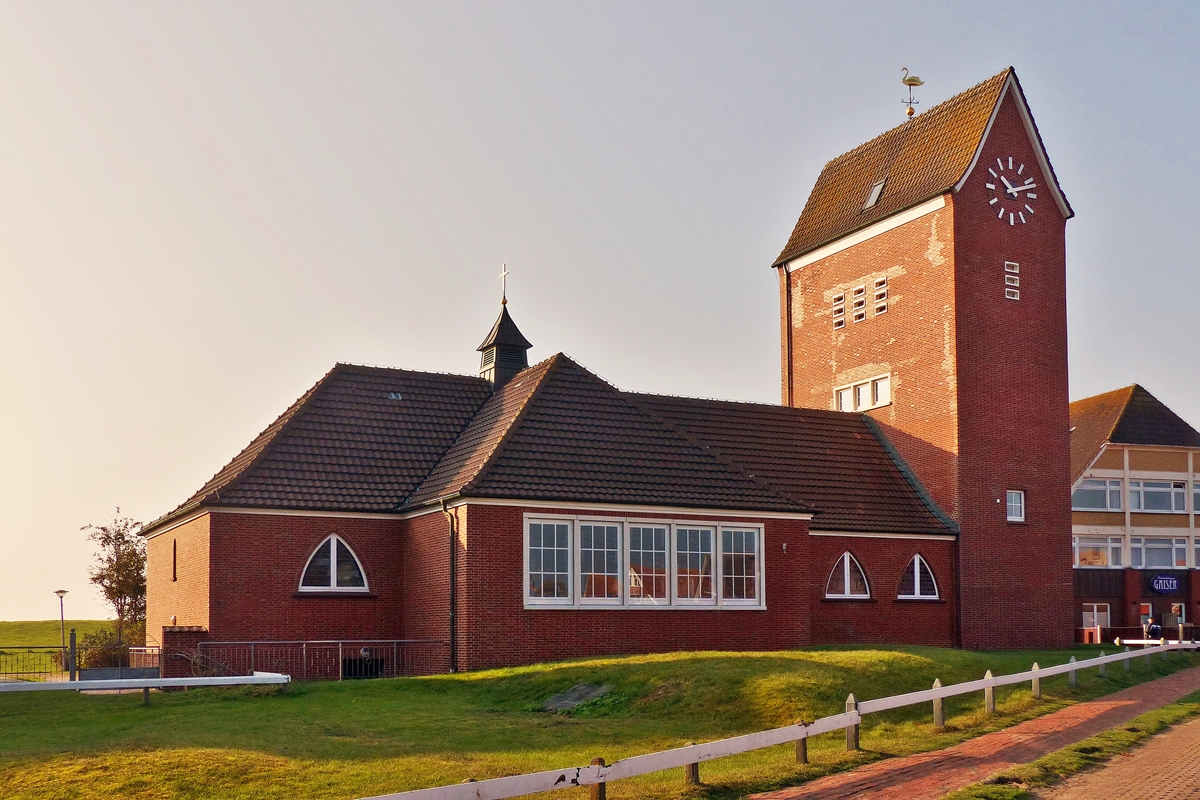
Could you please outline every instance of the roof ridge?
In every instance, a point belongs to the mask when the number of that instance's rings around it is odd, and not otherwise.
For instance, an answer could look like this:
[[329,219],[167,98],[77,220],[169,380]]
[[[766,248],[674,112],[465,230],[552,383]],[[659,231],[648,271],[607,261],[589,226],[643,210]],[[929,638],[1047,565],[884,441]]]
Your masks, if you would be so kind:
[[1141,387],[1136,383],[1115,391],[1126,391],[1128,392],[1118,412],[1114,415],[1112,424],[1106,434],[1104,443],[1112,443],[1112,439],[1125,414],[1128,410],[1137,389]]
[[656,412],[630,397],[633,393],[626,393],[606,383],[630,405],[668,429],[669,431],[700,450],[702,454],[709,456],[726,466],[733,469],[761,488],[785,501],[798,504],[804,510],[816,512],[815,508],[805,499],[796,497],[750,472],[743,466],[724,453],[718,446],[706,444],[685,430],[680,428]]
[[[479,483],[493,465],[514,431],[546,384],[550,375],[557,370],[564,360],[571,360],[560,352],[527,369],[532,370],[546,364],[545,368],[532,390],[521,404],[507,426],[473,476],[458,488],[457,494],[461,495]],[[509,386],[523,373],[518,373],[504,386]],[[464,425],[463,432],[468,427]],[[482,405],[478,412],[482,411]]]
[[417,370],[400,367],[340,361],[335,363],[335,369],[340,367],[346,369],[380,371],[413,375],[459,378],[470,381],[483,381],[486,380],[476,375],[439,371]]

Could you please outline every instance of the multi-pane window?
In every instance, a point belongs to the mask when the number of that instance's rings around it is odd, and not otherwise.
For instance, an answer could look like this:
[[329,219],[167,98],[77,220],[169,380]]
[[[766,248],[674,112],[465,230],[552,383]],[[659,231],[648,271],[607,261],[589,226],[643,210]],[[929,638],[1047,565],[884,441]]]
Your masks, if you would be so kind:
[[890,375],[883,375],[848,385],[835,388],[834,394],[837,411],[863,411],[891,404],[890,385]]
[[873,299],[874,311],[874,315],[877,316],[887,312],[888,306],[888,278],[884,276],[874,280],[874,295]]
[[746,601],[756,604],[758,596],[758,530],[722,530],[721,535],[722,569],[722,597],[729,601]]
[[1131,567],[1151,569],[1156,568],[1187,568],[1187,550],[1188,540],[1184,538],[1167,538],[1131,537]]
[[629,530],[629,597],[631,602],[665,602],[669,600],[668,563],[668,532],[666,527],[631,526]]
[[1131,480],[1129,492],[1130,498],[1129,506],[1132,511],[1170,512],[1178,513],[1186,511],[1186,483],[1182,481],[1139,481]]
[[826,598],[835,599],[864,599],[870,597],[869,588],[864,572],[855,558],[848,552],[842,555],[835,564],[827,582]]
[[714,587],[713,530],[705,528],[681,528],[676,528],[676,567],[677,583],[676,596],[681,603],[711,603],[714,599]]
[[320,544],[309,558],[301,578],[300,591],[339,591],[364,592],[368,590],[363,570],[355,554],[340,536],[331,535]]
[[1091,604],[1085,603],[1082,607],[1082,627],[1087,628],[1100,627],[1105,628],[1110,627],[1110,609],[1109,604]]
[[579,528],[580,534],[580,595],[587,600],[621,600],[621,573],[619,561],[621,552],[620,531],[616,525],[593,524],[581,524]]
[[1005,262],[1004,266],[1005,270],[1005,299],[1020,300],[1020,291],[1019,264],[1015,262]]
[[1006,519],[1010,522],[1021,522],[1025,521],[1025,495],[1024,491],[1018,490],[1009,490],[1005,493],[1007,497],[1006,502]]
[[569,522],[531,522],[528,527],[528,573],[529,577],[528,592],[529,598],[534,601],[543,600],[569,601],[571,597],[570,588],[571,568],[571,539]]
[[1122,567],[1123,541],[1121,537],[1096,537],[1078,536],[1074,538],[1075,560],[1075,566],[1093,568]]
[[1122,510],[1121,497],[1121,480],[1083,479],[1072,492],[1072,510],[1118,511]]
[[938,589],[931,570],[926,562],[920,555],[916,555],[909,563],[901,577],[898,599],[938,599]]
[[760,527],[743,525],[704,525],[693,523],[627,523],[623,520],[526,519],[526,600],[529,605],[587,606],[681,606],[696,607],[763,606],[763,533]]

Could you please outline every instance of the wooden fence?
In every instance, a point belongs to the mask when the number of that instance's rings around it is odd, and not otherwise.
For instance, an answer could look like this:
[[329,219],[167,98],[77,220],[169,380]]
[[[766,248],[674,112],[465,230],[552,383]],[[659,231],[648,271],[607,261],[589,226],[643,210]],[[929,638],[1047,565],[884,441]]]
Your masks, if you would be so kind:
[[807,761],[806,738],[845,729],[847,749],[858,749],[859,725],[863,715],[926,703],[932,703],[935,725],[943,724],[942,702],[946,698],[983,691],[986,711],[994,712],[996,687],[1029,682],[1035,699],[1041,697],[1041,680],[1066,673],[1071,686],[1076,686],[1078,670],[1096,668],[1105,676],[1108,664],[1122,662],[1128,672],[1130,659],[1181,650],[1196,650],[1200,645],[1197,641],[1138,640],[1123,642],[1118,639],[1117,646],[1132,644],[1145,645],[1142,649],[1132,650],[1127,646],[1119,653],[1078,661],[1073,657],[1065,664],[1042,669],[1035,663],[1030,671],[994,677],[989,670],[982,679],[943,687],[936,680],[933,688],[879,699],[858,701],[852,693],[847,699],[845,712],[816,720],[720,740],[622,759],[608,766],[599,758],[589,765],[485,780],[377,796],[364,800],[501,800],[576,786],[592,786],[592,798],[605,799],[607,782],[682,767],[687,783],[699,783],[699,763],[772,746],[795,743],[798,760]]

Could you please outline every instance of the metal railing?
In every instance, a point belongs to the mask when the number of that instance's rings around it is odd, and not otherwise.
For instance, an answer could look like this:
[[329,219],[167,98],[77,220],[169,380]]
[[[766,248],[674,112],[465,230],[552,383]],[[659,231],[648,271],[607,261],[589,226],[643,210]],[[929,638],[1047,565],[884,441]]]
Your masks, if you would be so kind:
[[0,682],[29,681],[65,681],[73,679],[72,668],[86,677],[94,670],[102,670],[104,675],[123,677],[124,673],[145,678],[147,671],[157,670],[159,663],[159,648],[122,645],[91,647],[76,646],[73,641],[72,647],[64,648],[59,645],[25,646],[0,646]]
[[366,678],[405,677],[448,672],[448,646],[442,640],[329,640],[325,641],[283,641],[201,642],[192,661],[193,674],[244,675],[259,670],[288,673],[298,680],[336,680]]
[[988,671],[983,679],[945,686],[936,680],[932,689],[858,702],[852,693],[846,700],[846,712],[816,720],[720,740],[622,759],[608,766],[599,758],[590,765],[491,779],[376,796],[365,800],[501,800],[576,786],[593,786],[595,796],[605,797],[604,786],[611,781],[682,767],[685,771],[685,783],[698,783],[700,762],[795,742],[798,760],[807,761],[807,738],[845,728],[847,749],[858,750],[860,723],[863,715],[931,702],[935,727],[944,724],[942,703],[945,698],[984,691],[984,708],[990,713],[995,711],[995,691],[997,687],[1029,682],[1035,698],[1040,698],[1042,679],[1067,674],[1070,686],[1076,686],[1078,670],[1097,668],[1103,677],[1109,664],[1122,662],[1128,671],[1130,659],[1168,653],[1174,650],[1197,650],[1200,644],[1194,641],[1143,640],[1117,641],[1117,645],[1147,645],[1139,651],[1126,646],[1123,652],[1077,662],[1073,656],[1063,665],[1041,668],[1035,663],[1030,671],[995,677]]

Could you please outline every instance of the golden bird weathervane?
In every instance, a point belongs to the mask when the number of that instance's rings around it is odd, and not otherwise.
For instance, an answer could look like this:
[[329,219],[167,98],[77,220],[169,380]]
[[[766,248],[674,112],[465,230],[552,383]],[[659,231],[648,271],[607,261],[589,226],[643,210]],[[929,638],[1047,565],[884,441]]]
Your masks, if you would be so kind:
[[904,74],[901,82],[909,88],[909,95],[907,100],[902,99],[902,103],[908,107],[906,113],[909,118],[914,117],[915,111],[912,106],[920,103],[912,98],[912,88],[922,86],[924,82],[917,75],[910,75],[907,66],[901,69]]

